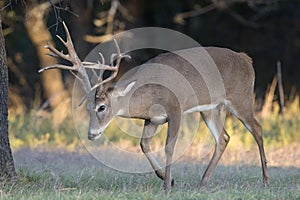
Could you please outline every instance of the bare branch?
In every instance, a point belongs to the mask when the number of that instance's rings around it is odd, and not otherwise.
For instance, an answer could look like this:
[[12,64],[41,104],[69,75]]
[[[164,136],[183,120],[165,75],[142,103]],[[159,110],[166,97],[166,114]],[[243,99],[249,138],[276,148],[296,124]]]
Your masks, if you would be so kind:
[[8,3],[1,8],[0,9],[1,12],[7,8],[8,7],[12,6],[12,4],[10,0]]
[[246,26],[248,26],[253,28],[257,28],[260,26],[257,23],[250,21],[246,19],[236,12],[231,9],[228,9],[227,12],[240,23]]
[[213,3],[214,4],[211,4],[205,7],[198,9],[190,11],[177,14],[174,18],[174,22],[179,24],[184,25],[185,23],[185,18],[195,17],[196,16],[204,14],[213,10],[217,8],[217,5]]
[[[97,36],[87,35],[84,37],[85,41],[92,43],[99,43],[112,39],[113,35],[116,31],[114,31],[114,26],[116,26],[116,24],[114,20],[116,14],[118,10],[124,18],[125,17],[129,22],[134,22],[135,19],[129,13],[126,8],[121,5],[119,1],[120,0],[112,0],[110,9],[106,12],[102,12],[102,15],[99,17],[102,19],[98,19],[94,20],[94,25],[98,27],[104,26],[106,23],[106,28],[103,36]],[[118,27],[122,29],[120,30],[124,30],[120,27],[125,27],[124,25]]]
[[111,7],[109,11],[108,12],[107,21],[107,25],[105,34],[112,34],[113,32],[113,21],[119,4],[119,1],[117,0],[112,0]]
[[85,35],[84,40],[90,43],[101,43],[105,41],[111,40],[113,36],[112,34],[108,34],[100,36]]
[[[50,29],[55,26],[57,32],[58,28],[59,23],[63,22],[62,18],[61,17],[61,11],[64,11],[69,13],[78,18],[79,16],[79,15],[72,11],[71,11],[69,7],[67,5],[65,8],[61,7],[61,2],[65,0],[50,0],[44,3],[48,3],[48,7],[52,6],[53,8],[53,10],[55,15],[56,23],[52,24],[54,25],[49,26],[49,30]],[[59,6],[55,5],[59,3],[60,4]]]
[[[274,9],[274,5],[280,0],[268,0],[264,1],[260,0],[212,0],[211,4],[205,7],[198,9],[197,8],[194,10],[177,14],[174,18],[174,21],[179,24],[184,25],[185,23],[185,19],[188,18],[193,17],[204,14],[211,11],[215,9],[221,10],[226,12],[230,15],[240,23],[246,26],[249,26],[254,28],[258,28],[260,26],[254,22],[257,19],[261,16],[265,15],[269,11]],[[230,8],[230,6],[237,2],[241,2],[245,3],[256,12],[258,12],[258,13],[253,20],[248,20],[246,19],[241,15]],[[258,9],[257,5],[266,5],[263,7]]]
[[126,8],[121,4],[119,3],[118,9],[124,18],[130,22],[132,22],[132,23],[136,21],[136,19],[131,15],[130,14]]

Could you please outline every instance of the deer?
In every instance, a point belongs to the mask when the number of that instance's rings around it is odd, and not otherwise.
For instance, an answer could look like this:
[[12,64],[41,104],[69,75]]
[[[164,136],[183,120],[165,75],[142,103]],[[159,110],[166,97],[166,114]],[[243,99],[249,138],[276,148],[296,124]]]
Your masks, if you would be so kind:
[[[214,98],[210,98],[211,94],[205,85],[204,78],[210,78],[211,74],[207,74],[203,78],[182,57],[170,52],[161,54],[140,65],[136,73],[121,83],[112,83],[118,74],[120,64],[122,59],[131,56],[121,53],[117,40],[113,39],[117,53],[111,55],[111,60],[115,61],[115,64],[107,65],[101,53],[99,53],[101,60],[97,62],[84,62],[79,59],[66,24],[62,23],[66,34],[66,41],[57,35],[58,39],[63,43],[67,50],[66,54],[58,50],[49,43],[44,47],[50,50],[50,56],[59,57],[71,63],[71,65],[56,64],[42,68],[39,72],[57,68],[70,71],[82,84],[86,93],[80,104],[85,100],[87,101],[87,110],[90,116],[88,135],[88,140],[95,140],[99,138],[115,116],[145,120],[140,144],[141,149],[158,177],[163,180],[164,191],[170,191],[174,183],[171,173],[172,158],[182,117],[186,113],[199,112],[204,121],[214,138],[215,146],[213,155],[201,179],[199,186],[206,187],[230,139],[229,135],[224,128],[221,113],[223,109],[227,110],[240,121],[253,136],[258,146],[262,170],[263,182],[266,186],[269,180],[266,157],[263,143],[262,130],[261,126],[255,118],[253,106],[255,74],[251,58],[244,53],[240,53],[226,48],[214,47],[203,47],[215,63],[223,82],[226,95],[215,93]],[[194,91],[190,93],[178,83],[174,83],[179,90],[179,95],[165,87],[155,83],[140,84],[152,73],[151,77],[159,81],[160,75],[166,73],[161,67],[166,66],[175,71],[180,72],[189,81],[189,85]],[[161,167],[151,152],[150,143],[159,125],[164,124],[168,122],[167,135],[165,145],[165,167]],[[179,54],[196,57],[200,47],[178,50]],[[92,84],[86,70],[92,70],[97,80]],[[104,70],[110,71],[111,75],[104,80],[103,75]],[[192,95],[197,101],[190,101]],[[100,70],[100,74],[95,74],[95,70]],[[122,106],[129,105],[126,109]],[[154,73],[155,69],[158,73]]]

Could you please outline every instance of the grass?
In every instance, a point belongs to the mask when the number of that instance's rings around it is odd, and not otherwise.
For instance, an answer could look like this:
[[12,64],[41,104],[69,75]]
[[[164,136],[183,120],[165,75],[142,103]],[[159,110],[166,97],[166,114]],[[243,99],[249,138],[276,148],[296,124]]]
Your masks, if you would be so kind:
[[[175,187],[167,197],[162,189],[162,182],[151,173],[146,175],[121,173],[100,165],[74,170],[70,170],[63,166],[59,173],[55,170],[48,167],[33,170],[25,166],[18,168],[19,180],[16,184],[10,185],[1,182],[0,199],[149,199],[147,200],[156,199],[300,199],[300,172],[298,168],[270,168],[270,174],[272,178],[271,183],[268,187],[262,187],[260,173],[260,167],[254,166],[219,166],[215,174],[207,188],[201,189],[197,187],[201,173],[204,169],[204,165],[198,165],[183,163],[177,163],[174,167],[173,173],[175,180]],[[63,156],[56,159],[66,158]]]
[[[34,109],[30,114],[9,115],[10,140],[19,177],[18,182],[11,184],[4,182],[0,183],[0,199],[149,199],[281,199],[300,199],[300,153],[299,149],[300,141],[299,133],[300,127],[300,119],[299,96],[286,107],[285,118],[278,114],[279,106],[274,102],[273,109],[268,118],[264,119],[257,115],[258,119],[262,125],[263,129],[266,152],[269,164],[271,183],[268,187],[262,187],[261,172],[257,149],[254,139],[241,124],[238,120],[228,117],[225,126],[231,137],[230,143],[221,160],[208,187],[200,190],[197,186],[208,162],[212,152],[203,157],[199,158],[208,143],[212,141],[203,122],[200,123],[189,149],[184,154],[173,166],[173,175],[175,179],[175,187],[167,197],[164,193],[162,182],[153,173],[139,174],[122,173],[106,167],[91,156],[82,145],[81,140],[75,130],[72,118],[67,118],[58,126],[54,128],[52,117],[41,117]],[[102,152],[109,146],[108,141],[129,151],[140,152],[138,138],[124,133],[116,124],[111,124],[105,133],[107,137],[101,147]],[[156,135],[152,144],[153,149],[163,148],[165,134],[161,133]],[[140,130],[134,130],[126,121],[121,121],[120,127],[138,135],[141,131],[141,122],[135,122]],[[189,126],[184,126],[181,132],[190,132]],[[161,132],[165,132],[167,127],[162,127]],[[136,162],[128,160],[132,164],[136,164]],[[111,157],[118,158],[118,154]]]

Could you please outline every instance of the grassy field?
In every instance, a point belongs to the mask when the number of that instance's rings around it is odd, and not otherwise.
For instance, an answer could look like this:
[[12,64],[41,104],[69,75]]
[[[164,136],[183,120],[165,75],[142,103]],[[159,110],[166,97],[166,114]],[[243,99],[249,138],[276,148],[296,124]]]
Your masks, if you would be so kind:
[[0,199],[150,199],[260,199],[300,199],[300,169],[296,167],[270,167],[271,184],[267,187],[262,187],[261,174],[261,170],[259,166],[238,164],[233,166],[229,165],[220,164],[217,168],[213,177],[207,188],[199,189],[197,185],[204,170],[206,165],[180,161],[175,163],[173,169],[173,174],[175,181],[175,186],[169,196],[165,196],[162,187],[162,182],[153,173],[141,174],[132,174],[119,172],[104,166],[88,154],[76,153],[71,153],[63,151],[41,151],[35,150],[23,149],[14,153],[19,175],[19,180],[16,184],[10,185],[1,182]]
[[[286,109],[285,117],[278,114],[279,106],[274,103],[272,111],[267,118],[263,118],[258,114],[258,118],[263,127],[265,146],[270,173],[270,185],[262,188],[262,179],[258,151],[253,138],[237,120],[230,118],[226,121],[226,128],[231,136],[230,142],[207,188],[198,189],[198,184],[212,153],[212,149],[208,149],[206,155],[201,154],[208,147],[203,144],[203,139],[208,130],[202,122],[198,128],[197,133],[189,147],[179,159],[173,164],[173,176],[175,180],[175,187],[167,197],[164,193],[162,181],[157,178],[154,173],[137,174],[120,172],[105,166],[100,162],[91,156],[83,145],[77,134],[71,116],[58,126],[54,128],[52,118],[40,116],[36,110],[28,114],[10,114],[9,118],[10,124],[10,135],[14,158],[19,177],[18,181],[14,185],[6,182],[1,182],[0,189],[0,199],[292,199],[300,199],[300,119],[299,96]],[[113,123],[105,133],[110,142],[129,151],[140,152],[138,139],[125,134]],[[108,144],[104,142],[101,147],[94,150],[106,153],[113,159],[122,159],[122,154],[108,152]],[[165,134],[157,134],[151,147],[158,149],[162,147]],[[138,163],[133,160],[126,160],[129,164],[134,165]],[[183,127],[183,131],[189,132],[188,128]],[[162,127],[162,133],[166,127]],[[127,126],[126,122],[123,126]]]

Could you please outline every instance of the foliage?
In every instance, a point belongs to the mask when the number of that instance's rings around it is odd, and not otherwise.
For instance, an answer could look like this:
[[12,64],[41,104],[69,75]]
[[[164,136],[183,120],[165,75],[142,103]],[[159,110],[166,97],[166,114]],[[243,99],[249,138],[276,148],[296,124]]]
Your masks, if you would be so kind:
[[54,128],[51,117],[47,118],[39,117],[36,111],[32,110],[31,113],[27,114],[9,115],[9,128],[10,136],[12,141],[11,144],[12,148],[17,149],[23,147],[28,147],[32,149],[42,147],[46,145],[51,146],[62,147],[68,150],[72,150],[80,142],[75,132],[73,123],[71,117],[66,118],[64,122],[60,124],[58,128]]
[[[277,101],[272,104],[273,109],[270,112],[269,117],[265,119],[262,118],[258,112],[257,117],[258,120],[261,124],[263,129],[263,133],[265,145],[273,145],[277,146],[288,145],[294,142],[300,142],[299,132],[296,130],[299,130],[300,119],[299,115],[300,111],[299,103],[300,103],[298,95],[293,101],[288,104],[285,109],[285,113],[284,117],[279,111],[280,109]],[[241,125],[243,124],[232,118],[228,118],[226,124],[226,128],[232,137],[234,137],[236,143],[236,136],[243,144],[250,145],[255,143],[255,142],[250,134],[248,134],[246,129]]]
[[[9,124],[12,149],[16,149],[24,147],[36,148],[45,146],[53,146],[62,147],[71,151],[80,143],[80,139],[76,133],[71,116],[65,119],[65,121],[55,128],[53,126],[51,115],[47,117],[39,117],[37,111],[32,110],[30,114],[9,114]],[[263,128],[263,134],[266,147],[267,146],[286,146],[294,142],[300,142],[300,139],[298,131],[300,128],[300,119],[299,96],[286,107],[284,118],[279,112],[279,106],[275,101],[273,104],[273,109],[267,119],[262,119],[258,112],[257,117]],[[139,120],[132,120],[134,121],[118,119],[109,126],[105,132],[105,135],[110,142],[117,143],[121,143],[135,146],[139,146],[139,137],[141,137],[143,122]],[[226,120],[225,127],[232,138],[228,146],[238,148],[245,145],[247,150],[248,149],[256,145],[252,136],[242,124],[235,118],[229,115]],[[203,122],[201,120],[199,125],[186,123],[182,130],[185,134],[191,131],[191,127],[199,127],[194,138],[196,144],[203,142],[204,138],[209,135],[208,130]],[[163,146],[165,139],[167,125],[164,125],[153,138],[153,146]],[[131,128],[132,124],[139,128]]]

